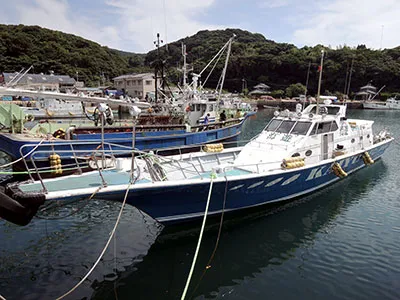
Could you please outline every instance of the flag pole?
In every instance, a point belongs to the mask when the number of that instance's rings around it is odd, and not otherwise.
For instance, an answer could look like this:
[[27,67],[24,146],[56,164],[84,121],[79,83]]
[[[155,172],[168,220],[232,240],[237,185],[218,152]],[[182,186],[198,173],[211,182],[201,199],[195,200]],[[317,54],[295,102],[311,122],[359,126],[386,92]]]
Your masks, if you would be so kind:
[[324,50],[321,50],[321,62],[319,68],[319,80],[318,84],[317,99],[316,113],[317,115],[319,114],[319,110],[320,94],[321,85],[322,77],[323,62],[324,56]]

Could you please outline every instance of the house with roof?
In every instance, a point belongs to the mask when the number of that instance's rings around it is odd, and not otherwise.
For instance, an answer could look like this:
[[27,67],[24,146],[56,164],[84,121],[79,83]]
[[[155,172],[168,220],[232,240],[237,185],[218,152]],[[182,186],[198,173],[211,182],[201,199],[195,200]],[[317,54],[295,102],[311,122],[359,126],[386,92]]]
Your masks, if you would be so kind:
[[[144,99],[148,93],[155,93],[155,79],[153,73],[142,73],[138,74],[131,74],[123,75],[113,78],[114,86],[119,90],[124,90],[126,94],[132,97],[136,97],[140,99]],[[158,83],[160,86],[160,79]]]
[[252,91],[249,94],[249,95],[254,96],[258,96],[270,94],[270,86],[267,85],[263,83],[260,83],[255,86],[254,86]]
[[355,98],[361,100],[368,100],[372,98],[377,92],[377,88],[371,84],[371,82],[368,83],[368,84],[362,87],[361,87],[359,92],[355,93]]
[[30,90],[38,90],[59,91],[63,91],[74,88],[76,83],[75,79],[67,75],[55,75],[54,73],[46,74],[21,74],[16,72],[14,73],[4,73],[0,74],[0,84],[5,85],[11,85],[15,87]]

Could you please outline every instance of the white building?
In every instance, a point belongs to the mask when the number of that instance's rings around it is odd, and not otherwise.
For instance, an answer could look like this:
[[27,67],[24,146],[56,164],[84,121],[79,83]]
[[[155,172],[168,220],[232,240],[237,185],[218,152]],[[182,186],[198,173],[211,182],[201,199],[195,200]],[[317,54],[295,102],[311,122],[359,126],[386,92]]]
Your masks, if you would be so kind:
[[[155,79],[153,73],[142,73],[140,74],[134,74],[122,75],[117,77],[113,79],[115,88],[119,90],[124,90],[128,95],[132,97],[136,97],[140,99],[144,99],[149,92],[155,93]],[[157,83],[160,84],[160,79]]]

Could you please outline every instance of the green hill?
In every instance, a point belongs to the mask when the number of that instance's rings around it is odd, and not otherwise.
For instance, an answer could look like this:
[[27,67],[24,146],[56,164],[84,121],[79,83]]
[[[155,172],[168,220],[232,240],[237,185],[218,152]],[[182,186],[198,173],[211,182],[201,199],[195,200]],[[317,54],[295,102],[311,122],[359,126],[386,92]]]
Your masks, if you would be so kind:
[[[308,66],[311,62],[309,89],[312,94],[316,92],[319,62],[321,49],[326,51],[322,89],[324,93],[344,91],[346,72],[348,73],[351,60],[354,59],[354,64],[350,89],[355,92],[361,86],[372,80],[374,85],[378,87],[386,85],[385,92],[400,91],[398,79],[400,71],[400,47],[382,50],[371,50],[362,45],[353,48],[345,46],[333,49],[321,45],[299,48],[291,44],[279,43],[266,39],[263,35],[238,29],[225,29],[227,30],[201,31],[194,35],[169,44],[167,50],[165,46],[160,49],[161,56],[166,62],[167,74],[171,81],[176,82],[180,80],[181,75],[177,70],[177,66],[182,64],[181,43],[187,44],[188,60],[194,67],[195,72],[199,72],[234,33],[237,37],[232,47],[232,53],[226,77],[225,87],[232,91],[241,91],[244,78],[250,88],[260,82],[268,84],[275,90],[283,90],[291,84],[298,83],[305,84]],[[149,71],[151,64],[156,58],[155,49],[146,54],[135,54],[112,49],[73,35],[34,26],[12,25],[0,25],[0,71],[6,72],[15,71],[34,65],[34,71],[47,73],[51,70],[59,74],[67,74],[75,77],[79,72],[79,78],[89,84],[99,84],[102,72],[108,78],[131,72]],[[209,79],[209,87],[215,87],[219,74],[217,73]],[[221,59],[216,69],[220,71],[224,65]]]
[[36,26],[10,25],[0,25],[0,71],[5,72],[10,72],[19,71],[22,67],[26,68],[33,64],[34,67],[33,72],[38,73],[42,72],[47,73],[51,70],[58,74],[66,74],[75,77],[78,71],[80,81],[82,80],[87,84],[97,84],[100,82],[102,73],[105,77],[110,79],[123,73],[130,72],[143,66],[144,55],[129,53],[125,53],[106,47],[101,46],[96,43],[77,36],[47,29]]

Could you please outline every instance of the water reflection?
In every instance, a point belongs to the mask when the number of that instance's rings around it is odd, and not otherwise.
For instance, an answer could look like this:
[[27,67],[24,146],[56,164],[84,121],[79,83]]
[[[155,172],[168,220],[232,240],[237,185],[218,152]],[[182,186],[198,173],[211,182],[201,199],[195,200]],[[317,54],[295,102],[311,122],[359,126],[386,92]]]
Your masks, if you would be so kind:
[[[316,194],[296,201],[276,209],[252,215],[251,220],[237,219],[229,220],[224,226],[219,247],[210,269],[207,270],[203,280],[199,281],[216,242],[217,230],[209,229],[204,238],[196,269],[188,295],[194,298],[218,298],[229,295],[236,285],[240,285],[269,268],[282,264],[290,258],[300,249],[305,252],[313,243],[316,234],[326,234],[331,226],[335,226],[333,220],[341,213],[360,200],[363,194],[374,188],[387,171],[385,165],[380,161],[372,168],[362,170],[356,175],[348,178]],[[116,282],[112,283],[102,282],[91,286],[96,290],[92,299],[114,299],[116,293],[119,299],[132,299],[133,295],[135,299],[176,299],[180,297],[187,277],[197,240],[198,229],[183,228],[188,230],[185,236],[178,232],[165,231],[151,248],[143,261],[121,274]],[[301,272],[300,265],[297,272]]]

